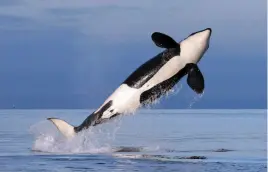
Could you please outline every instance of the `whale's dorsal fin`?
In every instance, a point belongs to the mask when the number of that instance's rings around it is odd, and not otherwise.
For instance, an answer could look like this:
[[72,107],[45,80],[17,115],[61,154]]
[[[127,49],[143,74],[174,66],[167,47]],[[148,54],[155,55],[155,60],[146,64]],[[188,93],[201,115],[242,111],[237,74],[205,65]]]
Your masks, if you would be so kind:
[[174,39],[167,35],[159,32],[154,32],[151,36],[152,39],[155,44],[159,47],[168,49],[173,48],[178,48],[179,46],[179,45]]

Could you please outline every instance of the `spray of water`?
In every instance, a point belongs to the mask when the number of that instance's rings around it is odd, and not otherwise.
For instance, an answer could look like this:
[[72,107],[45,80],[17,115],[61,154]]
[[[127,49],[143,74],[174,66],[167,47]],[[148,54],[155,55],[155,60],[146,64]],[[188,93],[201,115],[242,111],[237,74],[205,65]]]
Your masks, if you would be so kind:
[[204,93],[204,92],[201,94],[195,94],[193,97],[193,98],[188,107],[188,109],[191,109],[196,102],[197,102],[203,97]]
[[108,153],[112,151],[112,146],[111,148],[112,143],[115,139],[116,133],[120,128],[121,124],[121,118],[119,117],[113,120],[113,122],[94,127],[88,129],[78,133],[75,137],[71,139],[67,139],[59,133],[55,126],[47,121],[42,121],[30,127],[30,132],[34,137],[34,142],[32,148],[33,151],[52,153],[68,154],[79,153]]
[[144,108],[149,109],[153,108],[151,107],[157,104],[162,103],[160,102],[164,99],[168,99],[171,96],[177,95],[181,90],[182,88],[182,84],[177,84],[179,85],[176,85],[171,89],[163,93],[163,96],[162,96],[158,98],[154,97],[151,99],[145,102]]

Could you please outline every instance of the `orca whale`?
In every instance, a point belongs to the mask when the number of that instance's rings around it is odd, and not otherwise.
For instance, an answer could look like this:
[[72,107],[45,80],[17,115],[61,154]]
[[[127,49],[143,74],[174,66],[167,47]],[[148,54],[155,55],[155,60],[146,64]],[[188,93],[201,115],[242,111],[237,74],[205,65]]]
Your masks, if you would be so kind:
[[210,27],[191,34],[183,40],[177,43],[174,39],[164,33],[156,32],[152,33],[151,38],[155,45],[164,49],[161,53],[150,59],[135,70],[111,95],[106,99],[102,105],[84,120],[81,125],[75,127],[60,119],[54,118],[48,118],[66,138],[71,138],[81,131],[103,123],[119,115],[132,113],[139,108],[151,103],[172,89],[179,81],[183,77],[187,75],[187,83],[192,90],[198,94],[203,93],[205,87],[204,78],[197,64],[209,47],[210,38],[212,31]]

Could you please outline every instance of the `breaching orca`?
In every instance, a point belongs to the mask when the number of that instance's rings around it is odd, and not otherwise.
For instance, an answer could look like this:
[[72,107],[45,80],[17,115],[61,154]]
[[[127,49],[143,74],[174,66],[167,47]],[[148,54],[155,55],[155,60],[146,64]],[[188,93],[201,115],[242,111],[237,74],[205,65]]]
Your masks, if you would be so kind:
[[84,120],[82,124],[75,127],[62,120],[55,118],[48,118],[48,120],[52,121],[61,133],[68,138],[72,137],[77,133],[92,126],[95,126],[115,117],[121,114],[133,113],[137,109],[159,98],[164,94],[175,86],[181,78],[187,75],[187,83],[196,93],[201,94],[205,88],[203,75],[197,65],[209,46],[209,42],[212,31],[210,27],[205,29],[191,34],[186,38],[178,43],[174,39],[167,35],[159,32],[154,32],[151,37],[156,46],[166,49],[165,50],[146,62],[134,71],[106,100],[100,107]]

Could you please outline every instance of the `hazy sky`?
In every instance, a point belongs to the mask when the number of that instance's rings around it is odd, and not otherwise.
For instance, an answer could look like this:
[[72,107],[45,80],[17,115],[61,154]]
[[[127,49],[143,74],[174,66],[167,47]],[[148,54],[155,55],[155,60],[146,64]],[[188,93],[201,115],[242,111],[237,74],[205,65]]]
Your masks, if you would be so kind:
[[[95,0],[91,1],[83,0],[78,1],[68,0],[48,0],[44,1],[24,0],[0,0],[0,50],[1,54],[0,73],[1,82],[0,87],[0,108],[11,108],[14,103],[17,108],[97,108],[121,83],[131,72],[144,62],[163,50],[155,46],[150,37],[152,32],[163,32],[171,36],[179,42],[193,32],[209,27],[213,30],[209,49],[199,64],[205,78],[206,87],[204,96],[191,107],[194,108],[266,108],[267,82],[266,35],[266,0],[223,0],[219,1],[211,0],[192,0],[170,1],[151,0],[146,1],[140,0],[135,1],[123,0]],[[181,88],[180,92],[160,101],[154,108],[188,108],[197,97],[189,88],[184,79],[176,86]]]

